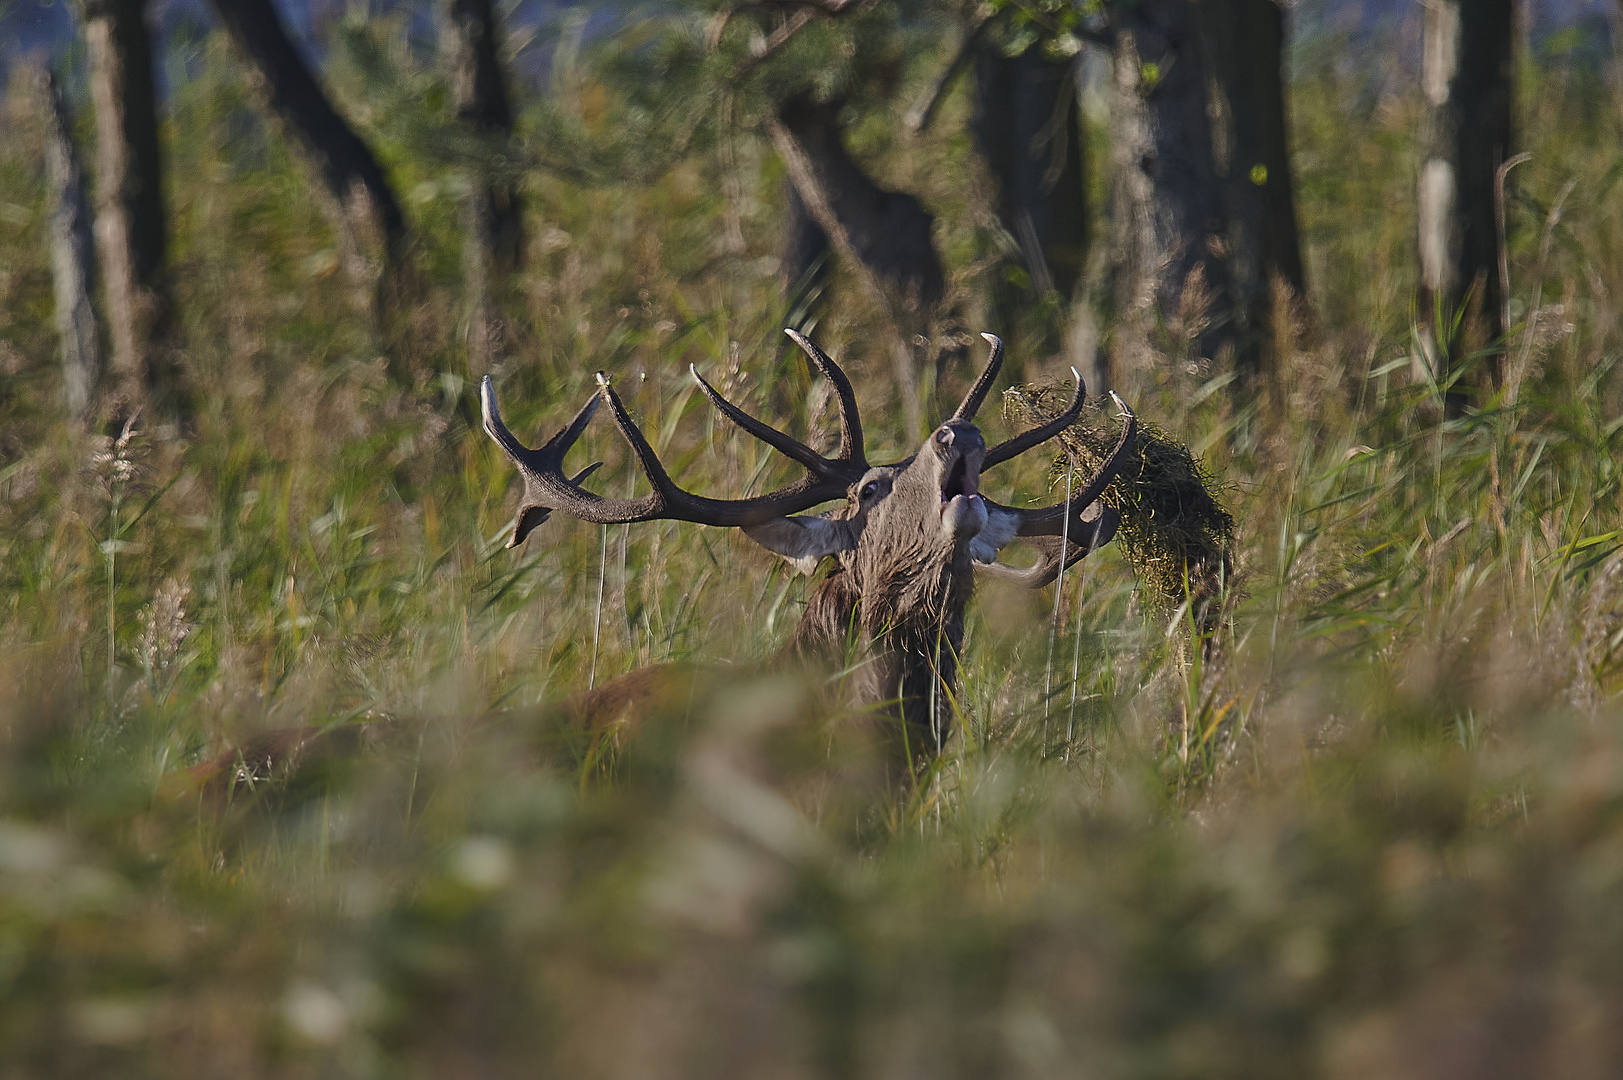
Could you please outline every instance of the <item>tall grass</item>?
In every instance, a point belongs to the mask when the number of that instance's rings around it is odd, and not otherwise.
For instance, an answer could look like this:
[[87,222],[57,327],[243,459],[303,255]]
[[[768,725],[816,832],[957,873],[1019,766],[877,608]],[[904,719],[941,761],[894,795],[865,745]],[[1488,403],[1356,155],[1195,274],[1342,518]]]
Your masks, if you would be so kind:
[[[1619,512],[1618,122],[1600,75],[1531,70],[1523,111],[1533,162],[1514,173],[1508,220],[1520,389],[1448,422],[1414,346],[1409,229],[1413,101],[1375,96],[1336,64],[1297,79],[1294,114],[1316,319],[1302,327],[1272,403],[1240,410],[1210,372],[1157,371],[1133,390],[1137,410],[1202,454],[1236,513],[1238,557],[1219,625],[1201,642],[1187,610],[1152,602],[1111,548],[1082,563],[1057,597],[986,585],[971,612],[958,734],[935,769],[904,790],[883,790],[854,721],[822,712],[814,689],[760,667],[796,617],[807,586],[737,535],[670,522],[607,531],[558,516],[517,552],[503,548],[517,495],[509,467],[475,428],[459,335],[455,161],[410,152],[444,118],[401,24],[354,26],[332,77],[391,164],[421,238],[422,298],[393,325],[371,326],[351,308],[330,236],[286,147],[261,125],[219,40],[194,43],[167,124],[183,361],[205,404],[187,439],[138,423],[121,451],[143,471],[113,482],[108,445],[70,431],[58,405],[35,114],[24,90],[8,94],[0,171],[0,687],[0,1062],[6,1075],[633,1075],[1604,1076],[1614,1072],[1623,1004],[1623,521]],[[680,480],[707,493],[764,491],[787,467],[716,420],[682,374],[694,362],[728,394],[797,431],[828,429],[828,404],[781,341],[774,280],[776,167],[761,147],[738,140],[744,255],[726,253],[720,164],[697,153],[645,185],[528,174],[530,252],[509,297],[497,375],[508,420],[523,436],[562,424],[606,369]],[[176,771],[271,729],[304,726],[376,732],[378,745],[216,803],[177,793]],[[581,739],[557,705],[588,682],[672,658],[702,660],[733,672],[653,711],[618,750]],[[946,115],[924,145],[864,137],[945,216],[958,289],[973,295],[973,164]],[[870,311],[842,281],[818,334],[856,375],[875,459],[906,454]],[[605,492],[639,483],[615,433],[599,424],[583,440]],[[589,131],[613,127],[616,97],[585,65],[571,90]],[[1050,499],[1048,461],[1026,461],[995,476],[999,498]]]

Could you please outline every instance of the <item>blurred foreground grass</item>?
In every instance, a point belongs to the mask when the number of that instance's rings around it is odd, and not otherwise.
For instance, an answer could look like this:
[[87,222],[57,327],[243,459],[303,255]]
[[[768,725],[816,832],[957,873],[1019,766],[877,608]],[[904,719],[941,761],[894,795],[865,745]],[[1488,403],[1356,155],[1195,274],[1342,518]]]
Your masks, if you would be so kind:
[[[740,537],[667,522],[606,531],[556,518],[516,553],[501,547],[516,497],[508,468],[476,429],[458,339],[454,171],[421,165],[380,134],[423,239],[421,300],[393,326],[370,327],[347,307],[332,241],[279,142],[258,132],[230,62],[213,41],[199,44],[169,123],[183,358],[206,403],[190,439],[138,425],[124,443],[72,434],[59,420],[35,124],[26,93],[10,94],[1,157],[0,393],[0,1072],[7,1076],[1131,1076],[1613,1076],[1623,1050],[1623,515],[1619,511],[1617,120],[1575,107],[1601,91],[1578,76],[1543,76],[1527,105],[1535,155],[1512,206],[1518,393],[1447,425],[1409,352],[1406,103],[1358,95],[1336,68],[1297,84],[1303,203],[1322,324],[1303,334],[1270,402],[1236,411],[1212,372],[1166,372],[1131,389],[1139,412],[1197,450],[1236,516],[1237,576],[1210,644],[1191,648],[1186,615],[1141,600],[1120,553],[1108,549],[1067,577],[1061,600],[986,585],[973,608],[961,736],[938,769],[909,791],[877,791],[856,724],[819,714],[809,688],[758,669],[796,617],[805,586]],[[690,361],[756,412],[800,430],[827,422],[826,402],[782,343],[772,274],[774,165],[743,152],[745,255],[725,255],[714,162],[683,162],[651,185],[585,188],[539,173],[529,179],[531,252],[512,296],[498,377],[511,424],[524,435],[562,422],[608,368],[682,480],[706,492],[762,490],[784,466],[713,420],[682,375]],[[271,728],[370,726],[377,746],[215,807],[160,795],[166,775]],[[554,706],[574,691],[650,661],[694,658],[733,667],[610,755],[569,731]],[[880,357],[865,353],[870,312],[838,305],[817,333],[855,372],[876,460],[905,453]],[[906,166],[953,231],[967,148],[946,136]],[[615,434],[600,424],[586,437],[605,491],[632,483]],[[1045,461],[991,478],[997,497],[1044,497]],[[1023,356],[1030,379],[1059,366]]]

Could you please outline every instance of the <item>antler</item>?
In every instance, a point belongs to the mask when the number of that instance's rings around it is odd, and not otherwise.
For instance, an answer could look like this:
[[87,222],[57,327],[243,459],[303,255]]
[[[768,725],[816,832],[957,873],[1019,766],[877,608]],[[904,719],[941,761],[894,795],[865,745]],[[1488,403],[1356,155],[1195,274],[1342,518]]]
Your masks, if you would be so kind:
[[[1066,501],[1039,508],[1020,509],[985,500],[989,512],[1010,515],[1015,521],[1014,535],[1027,538],[1040,553],[1039,563],[1023,571],[997,562],[976,564],[979,568],[996,576],[1038,588],[1053,582],[1062,566],[1068,567],[1113,537],[1119,515],[1096,502],[1130,457],[1136,438],[1137,416],[1113,390],[1110,395],[1120,410],[1124,421],[1122,434],[1095,474]],[[1038,444],[1067,427],[1080,409],[1083,391],[1081,378],[1077,376],[1078,392],[1070,407],[1060,417],[994,448],[986,454],[989,465],[996,454],[1001,461]],[[1018,449],[1004,453],[1012,445]]]
[[[1127,461],[1136,438],[1137,416],[1113,390],[1109,395],[1121,411],[1124,425],[1118,441],[1092,478],[1066,501],[1039,508],[1023,509],[1008,507],[986,500],[988,508],[1018,515],[1020,523],[1017,535],[1025,537],[1038,536],[1060,536],[1065,533],[1066,507],[1070,508],[1073,525],[1082,510],[1097,500]],[[1025,441],[1029,437],[1052,428],[1057,419],[988,451],[987,460],[1004,447]],[[1075,402],[1059,420],[1070,414],[1078,407]],[[998,459],[1005,461],[1010,454]]]
[[1026,539],[1028,546],[1035,548],[1040,558],[1029,568],[1019,568],[998,562],[976,563],[976,569],[989,575],[1030,588],[1043,588],[1057,579],[1062,566],[1068,568],[1114,537],[1120,520],[1118,511],[1096,501],[1073,519],[1067,536],[1037,536]]
[[1000,370],[1004,352],[1004,346],[1001,338],[989,333],[982,333],[981,337],[991,345],[991,352],[986,366],[953,415],[952,419],[972,422],[976,413],[988,394]]
[[[982,465],[983,470],[1010,459],[1050,439],[1074,423],[1085,403],[1085,384],[1074,366],[1071,371],[1076,384],[1076,391],[1070,404],[1063,413],[1046,423],[989,449]],[[995,334],[983,333],[981,337],[991,345],[991,352],[986,366],[953,415],[952,419],[972,422],[978,409],[984,402],[1000,370],[1004,353],[1004,344]]]
[[[616,524],[650,520],[682,520],[714,526],[748,526],[807,510],[818,504],[845,497],[847,490],[869,467],[862,449],[862,429],[851,384],[837,365],[804,337],[789,330],[789,334],[806,353],[811,366],[833,383],[839,402],[842,440],[836,457],[825,458],[806,445],[748,415],[725,399],[691,368],[702,391],[723,415],[747,432],[804,466],[808,473],[800,481],[763,496],[738,500],[717,500],[696,495],[675,485],[603,373],[597,373],[598,393],[585,404],[568,426],[539,449],[527,449],[512,434],[501,419],[492,381],[487,375],[480,386],[484,429],[499,444],[521,474],[526,488],[509,548],[518,544],[555,509],[591,523]],[[571,479],[565,478],[562,459],[584,430],[599,404],[605,402],[653,489],[640,499],[606,498],[582,489],[578,483],[599,466],[594,464]]]

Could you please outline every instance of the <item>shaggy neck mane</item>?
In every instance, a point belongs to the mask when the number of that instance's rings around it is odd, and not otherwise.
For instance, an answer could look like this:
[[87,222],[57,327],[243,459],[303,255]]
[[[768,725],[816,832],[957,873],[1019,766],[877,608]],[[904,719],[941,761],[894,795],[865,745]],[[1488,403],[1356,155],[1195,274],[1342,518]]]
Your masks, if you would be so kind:
[[805,612],[785,650],[792,657],[824,664],[843,664],[854,649],[859,666],[853,674],[855,705],[868,706],[899,699],[909,742],[922,749],[950,729],[951,699],[957,695],[957,664],[962,645],[964,616],[975,583],[967,552],[955,551],[906,567],[897,566],[858,585],[850,569],[838,566],[811,592]]

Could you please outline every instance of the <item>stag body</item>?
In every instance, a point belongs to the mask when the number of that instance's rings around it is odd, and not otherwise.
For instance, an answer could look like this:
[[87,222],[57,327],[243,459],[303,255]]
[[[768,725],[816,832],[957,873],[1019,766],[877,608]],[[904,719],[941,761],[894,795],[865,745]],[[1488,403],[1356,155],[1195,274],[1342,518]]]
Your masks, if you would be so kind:
[[[898,465],[871,469],[849,495],[847,507],[829,519],[848,533],[838,545],[836,566],[813,593],[788,648],[798,655],[828,660],[844,657],[856,646],[863,662],[854,669],[858,700],[865,705],[896,699],[915,743],[939,750],[961,653],[965,612],[974,589],[974,544],[983,544],[991,516],[978,491],[979,471],[986,449],[975,425],[956,419],[939,429],[914,458]],[[784,548],[783,526],[773,523],[744,531],[775,551]]]
[[[804,658],[844,658],[854,645],[859,653],[856,680],[859,704],[895,703],[911,746],[938,752],[946,736],[963,640],[963,625],[977,570],[1039,588],[1113,535],[1117,517],[1097,500],[1130,450],[1137,422],[1118,398],[1125,420],[1122,438],[1099,472],[1065,502],[1032,510],[999,505],[980,494],[981,470],[1023,453],[1067,428],[1079,415],[1086,393],[1079,375],[1071,407],[1048,423],[989,449],[972,420],[1001,367],[1002,343],[989,334],[993,355],[957,411],[913,456],[895,464],[872,466],[866,461],[854,395],[842,371],[810,341],[790,331],[816,370],[833,383],[840,404],[841,436],[838,451],[829,458],[738,410],[693,371],[705,395],[731,421],[806,467],[805,479],[759,498],[723,501],[696,496],[674,485],[606,379],[567,428],[538,451],[520,445],[501,420],[490,378],[481,385],[485,428],[518,467],[526,486],[510,546],[517,545],[555,509],[597,524],[670,519],[737,527],[808,575],[830,557],[836,564],[813,593],[788,648]],[[579,484],[597,465],[566,479],[562,460],[601,402],[607,404],[654,489],[642,499],[610,499],[586,491]],[[998,551],[1018,537],[1039,550],[1039,563],[1022,571],[997,562]],[[799,512],[843,498],[845,505],[817,516]]]

